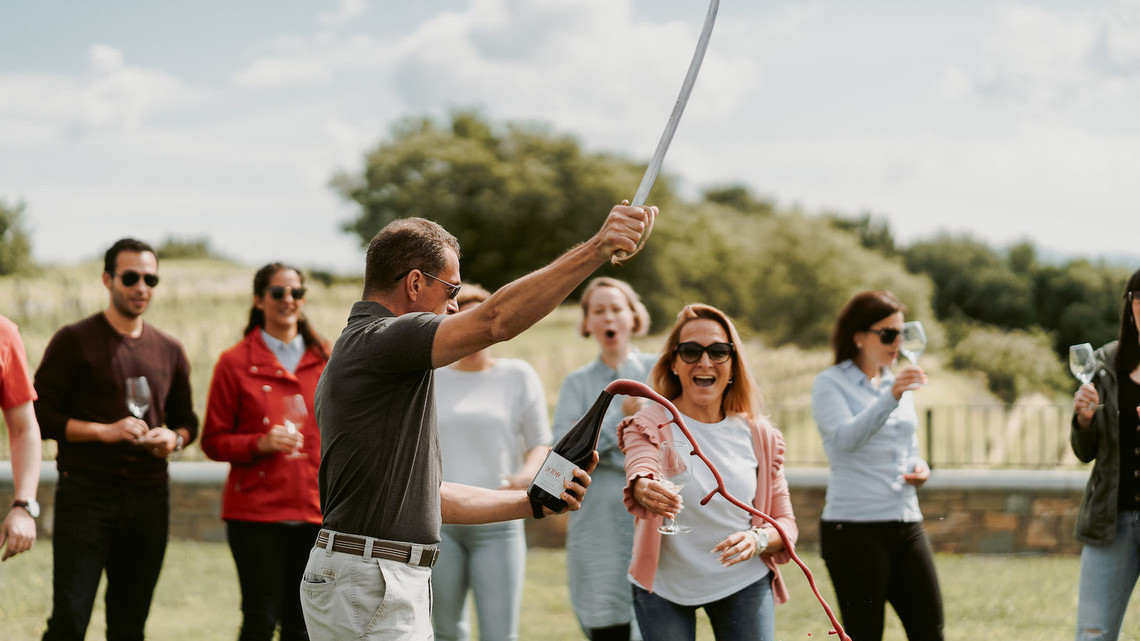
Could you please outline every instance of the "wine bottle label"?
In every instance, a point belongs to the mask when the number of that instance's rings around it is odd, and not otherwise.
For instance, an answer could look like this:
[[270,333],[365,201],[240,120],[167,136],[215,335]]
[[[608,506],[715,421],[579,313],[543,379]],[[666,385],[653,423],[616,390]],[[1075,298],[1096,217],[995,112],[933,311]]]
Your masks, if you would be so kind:
[[559,497],[565,490],[565,482],[573,479],[573,472],[577,465],[556,453],[551,451],[548,455],[533,482],[535,486],[541,488],[554,497]]

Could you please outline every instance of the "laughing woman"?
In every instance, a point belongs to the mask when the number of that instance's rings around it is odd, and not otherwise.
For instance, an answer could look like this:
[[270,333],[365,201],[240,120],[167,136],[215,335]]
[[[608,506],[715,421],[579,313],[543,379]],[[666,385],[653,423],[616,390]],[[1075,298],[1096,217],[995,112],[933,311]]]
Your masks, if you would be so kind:
[[[717,641],[772,641],[774,637],[774,606],[789,597],[777,566],[790,560],[786,544],[774,527],[725,500],[714,500],[703,506],[698,503],[718,485],[710,470],[695,456],[688,459],[694,478],[676,494],[661,480],[658,461],[663,442],[685,438],[681,431],[668,424],[668,411],[652,403],[619,426],[619,443],[625,455],[626,482],[624,504],[637,518],[633,557],[629,572],[638,624],[646,641],[694,641],[696,609],[705,609]],[[798,533],[783,469],[784,445],[782,435],[760,414],[760,395],[733,323],[722,311],[707,305],[693,304],[682,309],[651,375],[653,388],[676,406],[693,436],[721,474],[728,492],[775,519],[793,543]],[[692,507],[681,514],[691,532],[664,537],[658,530],[664,516],[674,517],[685,502]]]
[[[211,381],[201,445],[208,458],[231,463],[222,498],[222,513],[240,584],[242,620],[239,641],[270,641],[279,623],[281,641],[308,639],[299,599],[299,586],[307,559],[322,523],[317,476],[320,460],[320,436],[313,412],[313,391],[328,359],[328,345],[314,332],[302,314],[305,290],[300,270],[275,262],[259,269],[253,279],[253,301],[243,340],[220,355]],[[306,416],[295,431],[286,427],[285,402],[301,396]]]
[[912,393],[927,382],[924,371],[912,364],[893,374],[890,368],[897,362],[905,308],[892,293],[884,290],[863,292],[853,297],[840,312],[831,336],[836,364],[816,376],[812,389],[812,410],[831,467],[820,525],[821,552],[834,586],[846,632],[856,641],[877,641],[882,638],[885,604],[890,601],[911,640],[936,641],[942,639],[943,615],[941,598],[931,547],[923,527],[916,491],[930,476],[930,467],[918,455],[917,418]]
[[[621,402],[612,403],[604,418],[597,446],[600,460],[592,475],[590,501],[584,501],[581,509],[570,514],[566,542],[569,589],[573,609],[586,636],[593,641],[626,641],[640,638],[635,626],[629,587],[625,571],[629,564],[634,525],[622,502],[622,489],[625,485],[624,458],[617,445],[616,426],[624,416]],[[606,385],[619,378],[646,381],[656,356],[640,353],[630,341],[633,336],[646,334],[649,323],[648,312],[630,285],[617,279],[601,277],[591,280],[581,298],[582,319],[579,328],[580,336],[594,338],[600,349],[599,357],[588,365],[570,373],[562,384],[553,421],[554,436],[559,439],[592,405]]]

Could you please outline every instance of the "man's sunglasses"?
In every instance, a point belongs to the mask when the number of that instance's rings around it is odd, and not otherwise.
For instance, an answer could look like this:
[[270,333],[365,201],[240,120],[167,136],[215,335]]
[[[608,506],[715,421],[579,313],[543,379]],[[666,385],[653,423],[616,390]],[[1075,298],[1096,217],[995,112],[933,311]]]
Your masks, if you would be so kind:
[[156,287],[159,282],[159,275],[151,273],[143,274],[133,270],[126,271],[112,274],[119,276],[121,283],[127,287],[132,287],[136,285],[141,278],[146,285],[151,288]]
[[289,291],[294,300],[302,300],[304,297],[307,290],[305,287],[296,287],[288,288],[281,286],[272,286],[267,288],[267,291],[274,300],[283,300],[287,291]]
[[718,342],[705,346],[695,342],[684,342],[677,345],[675,352],[683,362],[691,364],[696,363],[701,359],[703,354],[707,353],[711,362],[718,364],[726,362],[734,353],[735,349],[733,343]]
[[877,330],[865,330],[870,333],[878,334],[880,341],[883,345],[890,345],[894,343],[902,331],[896,328],[885,328]]
[[[418,270],[424,275],[445,285],[448,289],[448,299],[455,299],[459,292],[463,284],[453,284],[429,273],[422,270]],[[409,270],[396,278],[395,281],[398,281],[406,277],[413,270]]]

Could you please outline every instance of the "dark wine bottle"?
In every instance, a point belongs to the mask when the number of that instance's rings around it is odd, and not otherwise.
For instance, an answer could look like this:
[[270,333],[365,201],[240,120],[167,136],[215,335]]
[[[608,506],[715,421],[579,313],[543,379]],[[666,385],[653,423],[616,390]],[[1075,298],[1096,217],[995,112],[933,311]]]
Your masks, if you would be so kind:
[[559,498],[564,490],[564,480],[578,480],[572,475],[575,468],[586,468],[592,460],[592,453],[596,448],[603,419],[614,395],[603,391],[593,405],[586,413],[554,446],[548,455],[539,471],[528,488],[527,492],[531,499],[556,512],[564,511],[567,503]]

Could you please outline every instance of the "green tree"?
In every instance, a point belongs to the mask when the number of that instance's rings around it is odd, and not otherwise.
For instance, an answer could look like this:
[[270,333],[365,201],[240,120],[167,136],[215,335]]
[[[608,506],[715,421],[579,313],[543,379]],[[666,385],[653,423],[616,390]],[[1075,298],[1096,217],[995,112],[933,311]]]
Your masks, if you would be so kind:
[[830,222],[836,228],[854,234],[864,248],[882,253],[887,256],[895,255],[898,251],[888,220],[873,215],[869,212],[865,212],[857,216],[850,217],[835,213],[824,214],[824,218]]
[[1129,273],[1124,268],[1094,265],[1085,260],[1076,260],[1059,267],[1053,266],[1042,268],[1035,273],[1033,282],[1035,302],[1041,326],[1052,333],[1054,352],[1067,359],[1068,347],[1073,344],[1089,342],[1097,346],[1114,339],[1118,333],[1123,304],[1122,295]]
[[0,198],[0,276],[29,270],[34,266],[31,255],[31,244],[29,234],[25,225],[25,204],[22,200],[10,203]]
[[[442,224],[462,241],[464,279],[494,288],[546,264],[562,252],[596,232],[610,208],[634,192],[644,167],[610,155],[585,153],[573,137],[555,134],[540,126],[519,124],[494,127],[472,111],[457,111],[442,125],[427,118],[408,118],[395,127],[390,138],[368,155],[363,174],[339,173],[331,184],[344,197],[360,204],[360,215],[346,223],[343,229],[358,236],[364,246],[381,227],[400,217],[421,216]],[[654,205],[671,200],[667,178],[661,178],[652,195]],[[633,260],[623,277],[637,272]]]

